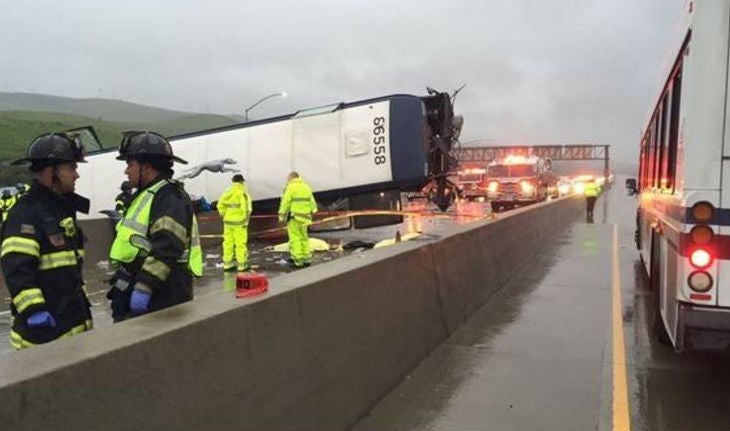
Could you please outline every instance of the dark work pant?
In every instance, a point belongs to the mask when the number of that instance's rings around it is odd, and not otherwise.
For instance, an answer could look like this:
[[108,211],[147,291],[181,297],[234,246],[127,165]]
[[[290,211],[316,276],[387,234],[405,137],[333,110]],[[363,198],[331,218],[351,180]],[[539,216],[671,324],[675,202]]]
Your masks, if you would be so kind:
[[594,209],[595,204],[597,197],[595,196],[587,196],[586,199],[586,208],[587,214],[592,214]]

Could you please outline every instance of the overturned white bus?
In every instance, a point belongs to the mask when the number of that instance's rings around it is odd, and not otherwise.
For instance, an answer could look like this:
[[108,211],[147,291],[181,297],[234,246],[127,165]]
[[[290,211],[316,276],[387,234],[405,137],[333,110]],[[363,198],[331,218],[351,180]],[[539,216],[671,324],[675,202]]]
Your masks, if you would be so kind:
[[[461,128],[460,117],[455,122],[450,94],[429,89],[427,96],[392,95],[348,103],[339,103],[263,120],[170,137],[175,154],[188,161],[189,166],[176,165],[176,178],[183,180],[189,194],[215,201],[231,181],[231,172],[235,171],[244,174],[254,202],[254,212],[266,212],[276,208],[288,171],[298,171],[312,187],[318,200],[324,203],[345,200],[346,209],[400,209],[400,191],[419,189],[430,181],[435,181],[438,191],[435,201],[444,211],[448,206],[449,183],[445,177],[457,162],[450,152]],[[90,217],[103,217],[100,212],[112,207],[119,184],[125,179],[123,163],[116,160],[117,148],[101,148],[92,128],[76,128],[88,152],[88,163],[80,165],[76,192],[91,199]],[[377,224],[385,224],[388,215]]]

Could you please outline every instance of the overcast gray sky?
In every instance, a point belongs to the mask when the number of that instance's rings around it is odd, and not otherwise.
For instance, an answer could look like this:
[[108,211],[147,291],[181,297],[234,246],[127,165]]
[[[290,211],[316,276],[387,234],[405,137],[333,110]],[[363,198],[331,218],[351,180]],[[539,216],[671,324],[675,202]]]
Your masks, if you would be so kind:
[[322,0],[312,1],[136,0],[114,1],[82,0],[0,0],[0,91],[41,93],[65,96],[113,98],[170,109],[240,115],[245,108],[267,94],[286,90],[289,97],[268,99],[249,114],[261,118],[341,101],[347,102],[395,93],[425,94],[425,86],[451,91],[466,83],[456,102],[456,110],[466,118],[461,142],[488,139],[492,143],[610,143],[616,159],[634,161],[640,129],[660,85],[662,66],[668,62],[686,0],[501,0],[374,0],[362,1]]

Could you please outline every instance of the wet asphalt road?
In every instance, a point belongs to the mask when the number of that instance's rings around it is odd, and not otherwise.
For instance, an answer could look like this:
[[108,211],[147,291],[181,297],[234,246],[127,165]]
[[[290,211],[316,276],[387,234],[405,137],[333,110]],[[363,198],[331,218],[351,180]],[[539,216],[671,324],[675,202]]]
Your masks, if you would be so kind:
[[[730,427],[730,356],[726,353],[677,355],[650,336],[651,300],[633,242],[635,198],[627,196],[620,187],[615,187],[598,199],[593,225],[582,220],[575,223],[543,252],[531,268],[519,274],[403,380],[353,429],[439,430],[443,429],[556,430],[620,429],[621,414],[626,413],[633,430],[683,429],[726,430]],[[623,329],[626,358],[614,357],[612,326]],[[626,364],[626,403],[614,393],[615,378],[621,375],[621,364]],[[622,294],[612,318],[612,292]],[[612,274],[614,254],[618,279]],[[616,230],[616,247],[612,244]]]
[[[730,428],[730,354],[676,354],[650,337],[651,300],[633,242],[635,198],[628,197],[618,185],[599,198],[593,225],[580,219],[551,243],[530,268],[520,273],[416,368],[355,426],[355,430],[386,429],[558,429],[563,430],[614,429],[614,421],[625,410],[634,430],[682,429],[725,430]],[[402,226],[315,234],[334,245],[357,240],[374,242],[394,234],[420,230],[427,234],[433,225],[465,223],[488,214],[485,205],[471,204],[455,211],[466,216],[441,216],[410,218]],[[214,291],[235,289],[235,276],[215,268],[220,259],[217,247],[207,250],[207,276],[196,283],[196,297]],[[103,280],[110,274],[101,267],[87,272],[96,326],[111,324]],[[285,254],[263,251],[269,243],[251,243],[251,261],[272,278],[291,270],[277,263]],[[615,405],[614,378],[620,374],[620,364],[626,364],[626,403]],[[5,298],[0,316],[0,352],[10,355],[7,344],[8,312]],[[624,330],[625,359],[614,359],[613,325]],[[315,264],[321,264],[349,253],[343,250],[315,254]],[[613,289],[620,291],[619,318],[612,317]],[[612,269],[614,254],[619,278],[616,282]]]

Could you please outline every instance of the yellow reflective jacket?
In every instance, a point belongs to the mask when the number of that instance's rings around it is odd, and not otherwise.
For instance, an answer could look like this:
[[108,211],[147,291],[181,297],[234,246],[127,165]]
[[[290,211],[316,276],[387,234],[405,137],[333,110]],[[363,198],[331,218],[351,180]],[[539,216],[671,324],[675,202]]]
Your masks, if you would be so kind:
[[288,221],[290,218],[302,223],[311,224],[312,220],[312,215],[317,212],[317,204],[309,185],[300,178],[294,178],[288,182],[282,196],[278,212],[280,221]]
[[600,186],[594,182],[587,182],[584,189],[584,193],[586,197],[597,197],[600,191]]
[[[179,218],[185,211],[180,214],[173,213],[173,208],[159,208],[161,214],[167,214],[152,220],[150,214],[155,198],[161,194],[166,187],[172,188],[180,186],[166,179],[160,179],[136,195],[122,219],[118,222],[116,236],[110,251],[110,259],[123,264],[129,264],[140,258],[142,259],[141,273],[143,279],[149,279],[158,282],[145,284],[154,284],[165,283],[169,277],[171,269],[169,264],[164,262],[153,247],[153,234],[160,236],[164,234],[165,247],[168,251],[174,248],[174,243],[184,244],[184,250],[179,250],[181,255],[176,256],[178,263],[185,264],[192,274],[196,276],[202,276],[203,264],[202,251],[198,231],[197,219],[190,208],[191,220],[177,220],[173,215]],[[164,256],[169,260],[170,256]],[[190,222],[190,226],[185,225]],[[158,244],[163,242],[158,240]]]
[[246,186],[242,183],[234,183],[226,189],[218,200],[217,209],[224,223],[247,226],[252,212],[252,202]]
[[7,217],[10,209],[15,205],[16,201],[17,201],[15,196],[10,196],[8,199],[4,198],[0,199],[0,206],[2,210],[2,221],[8,220],[7,219]]

